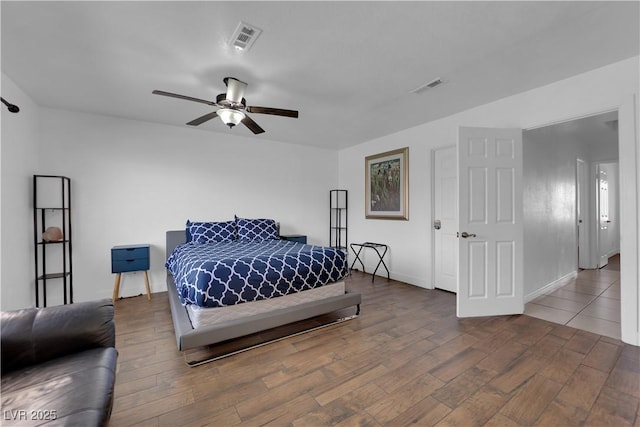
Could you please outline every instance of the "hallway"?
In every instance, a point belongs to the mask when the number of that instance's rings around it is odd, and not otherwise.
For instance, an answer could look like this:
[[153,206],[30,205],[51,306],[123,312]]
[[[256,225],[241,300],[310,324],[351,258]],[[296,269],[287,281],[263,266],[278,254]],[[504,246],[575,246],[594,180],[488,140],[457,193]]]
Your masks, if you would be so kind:
[[562,287],[554,291],[539,297],[525,305],[525,314],[534,317],[618,339],[621,337],[620,313],[620,255],[615,255],[609,259],[609,264],[598,270],[580,270],[576,278],[570,280]]

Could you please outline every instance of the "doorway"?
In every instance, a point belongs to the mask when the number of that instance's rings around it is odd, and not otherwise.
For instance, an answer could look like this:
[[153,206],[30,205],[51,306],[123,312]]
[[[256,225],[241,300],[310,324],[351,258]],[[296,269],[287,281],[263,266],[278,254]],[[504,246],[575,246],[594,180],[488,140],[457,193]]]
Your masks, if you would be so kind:
[[597,235],[596,250],[598,262],[597,268],[605,267],[608,263],[609,258],[620,253],[620,232],[618,216],[619,208],[619,185],[618,162],[597,163],[595,169],[597,172],[596,194],[597,198],[596,209],[597,227]]
[[[525,197],[525,250],[527,254],[525,293],[526,299],[525,314],[620,339],[620,272],[613,269],[597,270],[607,264],[606,260],[620,252],[618,214],[619,210],[617,157],[619,145],[617,124],[618,112],[614,111],[525,132],[525,185],[530,191]],[[618,232],[613,231],[614,220]]]

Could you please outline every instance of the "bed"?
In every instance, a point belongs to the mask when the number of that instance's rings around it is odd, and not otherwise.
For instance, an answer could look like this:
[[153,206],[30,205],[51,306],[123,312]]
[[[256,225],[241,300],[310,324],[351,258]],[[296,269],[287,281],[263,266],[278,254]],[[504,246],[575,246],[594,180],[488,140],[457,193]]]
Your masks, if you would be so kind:
[[[343,279],[333,281],[323,286],[305,288],[285,295],[276,290],[253,295],[253,300],[240,292],[235,292],[230,304],[228,298],[212,292],[205,298],[190,291],[185,291],[185,280],[199,280],[181,275],[179,267],[171,265],[170,261],[176,263],[176,254],[189,245],[194,246],[200,251],[199,245],[187,244],[187,233],[183,230],[166,231],[166,246],[167,268],[167,286],[170,305],[178,350],[182,351],[220,344],[239,338],[313,318],[318,318],[329,313],[340,313],[341,317],[334,317],[322,324],[315,323],[306,330],[295,332],[296,334],[352,319],[360,313],[361,294],[346,291]],[[243,351],[276,340],[273,339],[201,360],[187,361],[188,365],[193,366]],[[277,247],[279,251],[303,251],[307,249],[291,245],[311,246],[293,242],[282,244],[278,242],[266,242]],[[343,316],[345,309],[354,310],[355,314]],[[271,281],[279,282],[271,270],[269,277]],[[260,284],[256,285],[254,273],[253,283],[259,290]],[[267,257],[269,261],[277,255]]]

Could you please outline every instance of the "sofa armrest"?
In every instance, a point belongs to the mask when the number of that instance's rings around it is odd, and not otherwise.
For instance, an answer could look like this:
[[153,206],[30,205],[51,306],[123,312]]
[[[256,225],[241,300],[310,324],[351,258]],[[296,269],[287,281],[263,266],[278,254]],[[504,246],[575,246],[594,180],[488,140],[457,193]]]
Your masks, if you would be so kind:
[[32,308],[2,313],[0,318],[2,327],[1,342],[1,369],[3,373],[95,347],[115,347],[115,339],[114,308],[111,299],[36,309]]

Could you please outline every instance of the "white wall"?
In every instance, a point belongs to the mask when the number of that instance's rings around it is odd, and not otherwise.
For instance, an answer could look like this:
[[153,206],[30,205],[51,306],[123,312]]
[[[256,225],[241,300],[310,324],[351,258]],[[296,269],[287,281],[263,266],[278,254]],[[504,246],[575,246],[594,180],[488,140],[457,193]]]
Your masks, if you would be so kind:
[[[553,126],[524,131],[523,209],[524,243],[524,293],[526,302],[536,297],[548,285],[553,285],[556,281],[577,272],[576,185],[576,158],[584,159],[587,165],[603,159],[617,158],[618,144],[604,142],[599,146],[594,146],[574,135],[569,135]],[[590,179],[588,193],[592,194],[596,191],[594,179]],[[595,239],[591,239],[590,246],[596,245]]]
[[2,97],[20,108],[20,113],[11,113],[2,104],[0,149],[1,167],[1,251],[0,306],[4,311],[33,305],[35,301],[32,297],[34,290],[33,229],[32,194],[32,175],[37,171],[38,157],[37,146],[38,142],[37,125],[39,121],[39,108],[28,95],[21,90],[8,76],[2,73]]
[[[629,261],[636,264],[639,260],[637,246],[638,237],[637,210],[635,202],[638,178],[636,174],[637,138],[633,116],[633,96],[639,92],[639,74],[638,57],[626,60],[469,110],[340,151],[340,187],[350,190],[349,234],[351,242],[378,241],[390,245],[388,262],[392,277],[418,286],[431,287],[432,273],[431,185],[430,152],[437,147],[455,144],[458,126],[473,126],[529,129],[612,110],[622,106],[624,110],[620,117],[621,135],[620,158],[627,154],[630,163],[620,167],[621,174],[629,173],[628,190],[631,194],[622,210],[632,214],[627,217],[633,242],[628,244]],[[364,218],[364,156],[403,147],[410,147],[410,196],[409,221],[368,220]],[[628,312],[637,311],[640,304],[637,287],[637,269],[623,276],[623,285],[633,306]],[[638,320],[629,314],[628,328],[623,321],[623,339],[632,343],[640,341]],[[374,257],[369,256],[366,262],[374,267]]]
[[[229,220],[235,215],[247,217],[271,217],[280,222],[282,234],[307,234],[310,243],[328,244],[328,191],[337,185],[337,152],[280,143],[257,138],[229,136],[178,126],[169,126],[45,108],[40,108],[38,154],[42,162],[36,173],[64,175],[72,179],[74,302],[112,296],[114,276],[110,269],[110,249],[113,245],[144,243],[152,244],[150,277],[152,292],[165,291],[165,230],[182,229],[186,220]],[[141,273],[123,274],[121,296],[136,295],[145,292]],[[23,246],[33,245],[30,203],[20,215],[28,220],[14,231]],[[32,258],[19,256],[21,277],[32,275]],[[18,307],[33,305],[33,295],[29,294],[7,304]],[[62,303],[62,292],[51,286],[48,305]],[[34,168],[23,171],[19,158],[16,166],[27,185]],[[13,163],[16,159],[10,155],[2,158]],[[2,280],[3,293],[10,284]]]

